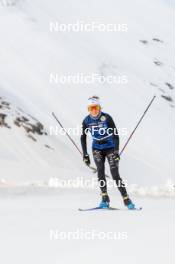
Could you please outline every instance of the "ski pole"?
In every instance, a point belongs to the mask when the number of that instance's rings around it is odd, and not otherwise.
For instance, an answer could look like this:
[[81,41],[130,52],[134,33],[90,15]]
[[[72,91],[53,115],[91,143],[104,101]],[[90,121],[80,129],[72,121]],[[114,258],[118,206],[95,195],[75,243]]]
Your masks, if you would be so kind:
[[153,103],[156,97],[157,96],[154,96],[147,107],[140,119],[136,126],[129,137],[127,141],[122,149],[120,153],[120,157],[126,148],[131,139],[139,126],[143,119],[146,114]]
[[52,113],[53,116],[56,120],[60,126],[65,132],[70,141],[71,141],[81,155],[83,155],[81,151],[75,142],[70,136],[64,128],[63,126],[54,113]]
[[[54,113],[53,111],[52,113],[53,117],[54,117],[60,126],[65,132],[67,136],[72,143],[80,154],[82,157],[83,155],[83,154],[75,142],[67,132],[64,128],[63,126]],[[94,173],[98,172],[97,171],[97,169],[93,167],[92,168],[89,164],[88,166],[92,171]]]

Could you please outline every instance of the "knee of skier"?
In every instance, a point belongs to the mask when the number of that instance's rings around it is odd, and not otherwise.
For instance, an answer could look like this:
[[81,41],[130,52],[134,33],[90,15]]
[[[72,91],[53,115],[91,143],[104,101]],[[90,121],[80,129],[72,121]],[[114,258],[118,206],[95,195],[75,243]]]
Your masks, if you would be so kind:
[[93,154],[94,160],[97,165],[100,164],[98,165],[103,164],[103,158],[100,152],[98,151],[94,151]]
[[109,162],[110,170],[118,170],[118,163],[113,157],[109,159]]
[[108,155],[108,160],[110,167],[115,167],[116,168],[117,167],[118,169],[119,161],[116,157],[117,157],[115,153],[110,153],[112,154]]

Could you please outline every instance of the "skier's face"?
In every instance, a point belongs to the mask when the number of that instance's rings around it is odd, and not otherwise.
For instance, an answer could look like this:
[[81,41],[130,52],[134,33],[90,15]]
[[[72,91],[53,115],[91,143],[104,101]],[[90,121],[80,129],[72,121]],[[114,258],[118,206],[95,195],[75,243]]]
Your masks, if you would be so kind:
[[88,107],[88,111],[89,111],[91,116],[96,117],[99,115],[101,109],[99,105],[92,105],[94,106],[90,106]]

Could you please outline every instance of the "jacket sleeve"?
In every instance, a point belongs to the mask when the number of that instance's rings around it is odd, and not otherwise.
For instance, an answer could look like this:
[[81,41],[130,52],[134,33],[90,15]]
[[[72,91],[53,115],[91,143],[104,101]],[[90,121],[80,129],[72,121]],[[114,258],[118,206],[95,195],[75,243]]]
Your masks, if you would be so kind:
[[120,141],[118,133],[118,131],[114,122],[111,116],[109,115],[107,115],[107,117],[109,128],[112,128],[113,137],[115,146],[115,150],[119,151],[119,145]]
[[85,121],[85,119],[82,124],[82,132],[81,139],[81,143],[83,154],[83,155],[87,155],[87,140],[86,129],[87,129]]

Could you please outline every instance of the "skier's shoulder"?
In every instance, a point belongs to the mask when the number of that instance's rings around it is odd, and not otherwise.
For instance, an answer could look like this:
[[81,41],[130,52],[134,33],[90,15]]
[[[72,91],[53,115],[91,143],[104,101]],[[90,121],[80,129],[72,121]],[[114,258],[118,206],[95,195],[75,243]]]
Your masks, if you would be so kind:
[[85,125],[87,125],[89,123],[90,119],[90,115],[88,115],[84,118],[83,123]]
[[106,119],[107,120],[111,120],[112,119],[111,115],[105,112],[101,112],[101,117],[105,117]]
[[[102,118],[104,120],[107,122],[109,127],[116,127],[115,123],[111,115],[107,113],[103,113]],[[103,117],[104,115],[104,119]]]

